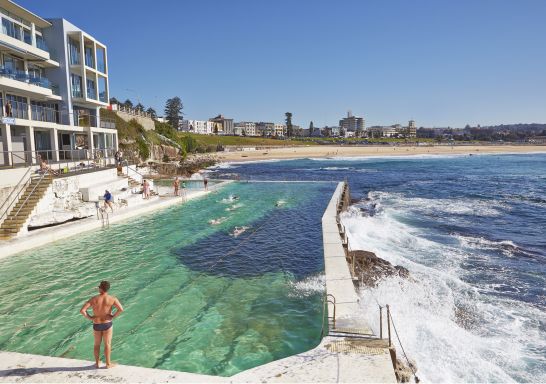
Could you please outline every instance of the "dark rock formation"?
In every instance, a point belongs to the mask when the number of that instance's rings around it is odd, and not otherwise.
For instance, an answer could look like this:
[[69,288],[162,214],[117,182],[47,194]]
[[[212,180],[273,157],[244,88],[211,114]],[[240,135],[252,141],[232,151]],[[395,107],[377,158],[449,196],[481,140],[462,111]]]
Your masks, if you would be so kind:
[[406,268],[399,266],[394,266],[389,262],[378,257],[373,252],[359,250],[349,251],[348,254],[349,263],[351,263],[354,257],[355,271],[355,275],[358,276],[361,284],[370,287],[375,287],[381,279],[393,276],[399,276],[404,278],[408,278],[410,274]]

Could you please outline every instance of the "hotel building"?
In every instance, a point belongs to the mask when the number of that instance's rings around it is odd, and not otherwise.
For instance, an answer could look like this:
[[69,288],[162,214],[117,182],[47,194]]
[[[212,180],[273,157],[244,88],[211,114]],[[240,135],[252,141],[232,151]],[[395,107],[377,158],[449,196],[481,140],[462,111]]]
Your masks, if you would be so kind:
[[1,29],[0,34],[0,166],[11,166],[36,164],[40,155],[51,162],[99,158],[112,155],[117,147],[117,131],[112,121],[100,118],[100,108],[108,106],[109,92],[107,46],[64,19],[46,20],[8,0],[0,0]]

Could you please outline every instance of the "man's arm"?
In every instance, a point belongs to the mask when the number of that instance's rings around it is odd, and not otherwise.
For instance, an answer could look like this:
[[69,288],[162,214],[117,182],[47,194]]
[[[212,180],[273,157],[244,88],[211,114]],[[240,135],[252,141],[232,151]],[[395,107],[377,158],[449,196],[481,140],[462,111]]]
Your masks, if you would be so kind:
[[91,305],[90,300],[83,305],[80,311],[81,314],[86,318],[90,320],[93,320],[93,317],[89,315],[87,311]]
[[116,308],[116,312],[113,314],[112,319],[112,320],[121,314],[124,310],[120,302],[116,297],[112,306]]

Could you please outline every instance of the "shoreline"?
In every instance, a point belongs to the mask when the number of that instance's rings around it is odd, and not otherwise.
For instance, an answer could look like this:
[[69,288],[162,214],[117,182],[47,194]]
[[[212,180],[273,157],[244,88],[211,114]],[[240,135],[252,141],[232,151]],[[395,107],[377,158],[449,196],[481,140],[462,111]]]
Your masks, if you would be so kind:
[[252,162],[268,160],[275,161],[309,158],[340,159],[351,157],[404,157],[424,155],[436,156],[447,155],[456,155],[460,156],[482,154],[517,154],[546,153],[546,145],[478,145],[450,146],[441,145],[437,146],[312,146],[272,148],[265,150],[254,150],[229,152],[219,155],[220,163]]

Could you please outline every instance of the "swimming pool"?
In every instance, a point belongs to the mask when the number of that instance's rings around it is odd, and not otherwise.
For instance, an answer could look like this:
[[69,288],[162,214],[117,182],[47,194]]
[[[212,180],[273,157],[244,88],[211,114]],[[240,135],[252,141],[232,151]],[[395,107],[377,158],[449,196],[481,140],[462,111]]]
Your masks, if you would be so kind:
[[[310,349],[319,344],[322,322],[323,262],[320,219],[335,184],[254,183],[244,184],[233,183],[206,197],[101,230],[90,232],[38,249],[15,255],[0,262],[0,350],[13,351],[92,360],[92,327],[78,312],[83,302],[96,293],[96,284],[104,278],[112,282],[111,292],[121,300],[126,310],[114,324],[113,360],[123,364],[228,376],[249,368]],[[235,226],[248,226],[248,230],[237,237],[230,235]],[[220,225],[210,225],[208,220],[225,218]]]

